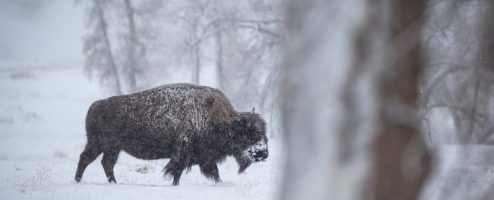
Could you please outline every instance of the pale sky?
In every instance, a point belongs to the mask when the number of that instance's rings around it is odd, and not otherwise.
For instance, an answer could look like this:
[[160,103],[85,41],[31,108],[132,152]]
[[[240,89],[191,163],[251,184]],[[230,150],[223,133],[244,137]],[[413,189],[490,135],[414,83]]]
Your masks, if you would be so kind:
[[17,62],[33,62],[43,64],[71,62],[78,62],[83,61],[82,48],[82,37],[84,33],[84,24],[83,5],[79,4],[76,5],[73,0],[0,0],[0,61]]

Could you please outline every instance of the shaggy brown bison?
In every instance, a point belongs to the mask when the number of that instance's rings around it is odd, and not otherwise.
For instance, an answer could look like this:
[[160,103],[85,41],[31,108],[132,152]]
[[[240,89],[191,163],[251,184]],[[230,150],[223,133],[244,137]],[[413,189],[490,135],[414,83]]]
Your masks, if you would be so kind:
[[210,87],[187,84],[171,84],[128,95],[116,96],[94,102],[89,109],[86,119],[87,143],[84,150],[81,154],[75,178],[78,183],[81,179],[85,168],[103,152],[102,164],[109,182],[116,183],[113,170],[120,151],[124,151],[140,159],[156,159],[171,158],[164,168],[164,174],[173,176],[173,185],[178,185],[182,173],[185,169],[197,164],[203,175],[217,183],[220,179],[217,164],[222,161],[228,156],[234,156],[239,165],[239,173],[243,172],[252,162],[265,160],[268,156],[266,129],[266,122],[257,114],[253,112],[236,112],[225,95],[220,91]]

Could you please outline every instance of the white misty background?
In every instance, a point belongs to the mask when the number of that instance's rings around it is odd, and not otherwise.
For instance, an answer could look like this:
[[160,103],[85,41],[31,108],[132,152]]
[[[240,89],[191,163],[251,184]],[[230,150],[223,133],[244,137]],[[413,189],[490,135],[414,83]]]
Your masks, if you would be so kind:
[[[489,199],[493,194],[493,108],[494,5],[492,1],[434,0],[344,0],[249,0],[241,1],[219,0],[0,0],[0,147],[0,196],[10,199],[91,199],[109,198],[132,199],[146,197],[150,199],[407,199]],[[82,184],[72,183],[78,157],[85,144],[84,118],[90,104],[96,100],[114,95],[127,94],[170,83],[185,82],[215,87],[223,90],[238,111],[250,111],[253,107],[267,120],[270,152],[267,162],[254,165],[243,175],[236,174],[236,164],[230,159],[219,166],[223,182],[214,185],[203,178],[196,168],[184,177],[180,187],[168,187],[170,181],[162,178],[161,170],[168,160],[144,161],[122,154],[114,170],[120,184],[107,185],[99,160],[89,166]]]

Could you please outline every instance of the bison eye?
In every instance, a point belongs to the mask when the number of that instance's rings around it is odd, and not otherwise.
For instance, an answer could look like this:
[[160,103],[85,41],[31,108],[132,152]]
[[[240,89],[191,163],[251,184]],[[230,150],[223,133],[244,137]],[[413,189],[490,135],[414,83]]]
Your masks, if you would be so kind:
[[259,133],[254,131],[252,132],[248,135],[249,140],[253,142],[257,142],[261,140],[262,139]]

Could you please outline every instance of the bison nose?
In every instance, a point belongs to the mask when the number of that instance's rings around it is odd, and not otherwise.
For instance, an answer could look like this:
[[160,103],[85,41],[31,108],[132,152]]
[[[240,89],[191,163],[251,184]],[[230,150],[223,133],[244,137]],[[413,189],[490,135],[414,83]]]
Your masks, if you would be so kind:
[[264,161],[268,156],[268,151],[260,151],[256,153],[254,157],[256,161]]

